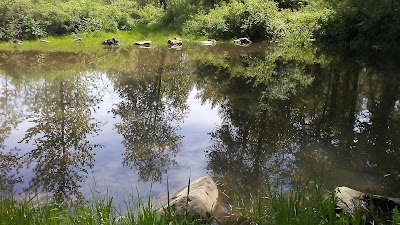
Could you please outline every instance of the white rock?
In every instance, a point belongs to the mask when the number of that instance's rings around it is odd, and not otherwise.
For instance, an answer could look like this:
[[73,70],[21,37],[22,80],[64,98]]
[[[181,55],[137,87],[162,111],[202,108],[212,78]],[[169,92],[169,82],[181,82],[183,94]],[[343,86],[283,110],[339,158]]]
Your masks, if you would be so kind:
[[363,200],[365,197],[365,193],[346,187],[337,187],[335,191],[336,196],[338,200],[337,206],[339,206],[339,207],[347,212],[354,212],[355,209],[359,208],[363,209],[367,209],[367,203]]
[[[170,201],[170,206],[175,206],[176,212],[179,213],[184,213],[188,212],[190,213],[199,215],[204,218],[207,218],[214,215],[217,208],[218,201],[218,197],[219,193],[217,187],[214,182],[210,176],[203,176],[190,184],[188,196],[188,186],[183,188],[174,194]],[[169,207],[166,204],[163,208]]]

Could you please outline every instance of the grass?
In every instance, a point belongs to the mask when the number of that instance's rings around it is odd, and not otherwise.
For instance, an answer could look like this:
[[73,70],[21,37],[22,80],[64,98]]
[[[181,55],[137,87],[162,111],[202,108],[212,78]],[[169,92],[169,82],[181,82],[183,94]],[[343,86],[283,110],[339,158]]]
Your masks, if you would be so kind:
[[[136,47],[134,42],[141,41],[150,40],[154,46],[167,46],[167,40],[176,37],[181,37],[184,43],[188,44],[208,39],[207,37],[199,37],[188,35],[182,37],[177,31],[159,24],[153,24],[149,25],[139,25],[134,29],[127,31],[118,30],[117,32],[110,33],[108,32],[98,31],[91,33],[79,34],[75,36],[82,39],[82,42],[73,42],[74,37],[73,35],[55,36],[50,36],[43,39],[49,42],[43,43],[39,39],[33,40],[23,40],[23,44],[13,44],[10,42],[0,42],[0,51],[13,51],[17,50],[28,51],[55,52],[79,52],[94,53],[102,51],[106,48],[117,48],[115,47],[108,47],[101,45],[102,41],[112,37],[116,37],[120,40],[121,44],[118,48],[127,48]],[[220,43],[232,43],[232,40],[226,40],[224,41],[220,41]]]
[[[156,25],[139,26],[131,31],[118,31],[113,33],[101,32],[96,32],[76,35],[84,41],[80,42],[73,42],[73,35],[56,36],[52,36],[44,38],[48,43],[41,42],[38,40],[24,40],[22,44],[13,44],[10,42],[0,42],[0,50],[7,50],[11,51],[15,50],[34,51],[59,52],[74,52],[81,51],[90,53],[91,52],[96,52],[104,49],[106,46],[101,45],[102,41],[109,38],[114,37],[118,38],[121,43],[120,47],[123,48],[133,47],[135,41],[151,40],[154,45],[166,45],[169,38],[179,37],[179,34],[175,31],[169,28],[160,26],[155,24]],[[193,38],[189,39],[184,39],[184,41],[188,41],[193,40]]]
[[395,209],[390,219],[386,221],[380,216],[371,211],[366,212],[359,209],[355,210],[353,214],[338,210],[336,205],[337,199],[333,191],[324,190],[321,185],[314,183],[311,185],[296,185],[289,191],[283,191],[282,189],[270,190],[265,195],[245,197],[234,197],[236,204],[233,208],[237,219],[237,224],[260,224],[299,225],[318,225],[322,224],[331,225],[343,225],[347,224],[352,225],[371,224],[385,224],[400,225],[400,215],[397,209]]
[[205,220],[188,214],[182,215],[175,215],[171,209],[168,214],[167,211],[157,211],[153,206],[151,202],[134,204],[130,203],[126,203],[127,213],[123,214],[113,206],[113,199],[103,200],[97,200],[92,203],[72,203],[68,205],[51,202],[44,202],[38,205],[34,205],[27,201],[18,201],[14,199],[10,199],[4,196],[0,198],[0,225],[64,225],[95,225],[144,225],[185,224],[210,224],[210,220]]
[[[76,203],[62,204],[49,201],[38,204],[33,204],[29,201],[18,201],[4,195],[0,197],[0,225],[76,225],[149,225],[187,225],[216,224],[216,220],[199,218],[188,213],[182,214],[176,214],[173,206],[163,210],[157,210],[149,199],[144,202],[126,202],[126,208],[119,210],[114,207],[112,197],[106,200],[96,199],[91,203]],[[220,224],[257,224],[302,225],[325,224],[329,225],[350,224],[354,225],[363,224],[385,224],[400,225],[400,214],[397,209],[394,210],[391,221],[384,221],[378,218],[370,218],[367,214],[357,211],[352,215],[336,212],[336,204],[337,200],[334,194],[323,189],[321,185],[314,184],[306,186],[299,185],[286,192],[281,189],[271,190],[265,195],[253,196],[249,198],[239,197],[233,198],[233,205],[230,213],[232,220],[220,221]]]

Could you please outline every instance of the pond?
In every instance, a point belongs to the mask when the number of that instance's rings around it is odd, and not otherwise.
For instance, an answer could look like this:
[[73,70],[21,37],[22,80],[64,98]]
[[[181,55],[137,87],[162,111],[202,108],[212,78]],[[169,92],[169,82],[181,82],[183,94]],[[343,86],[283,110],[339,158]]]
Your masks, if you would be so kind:
[[59,200],[82,198],[90,199],[94,196],[113,196],[116,203],[123,203],[126,199],[152,196],[165,199],[167,191],[175,192],[192,180],[207,174],[214,178],[227,194],[261,192],[278,183],[288,188],[295,182],[321,179],[325,187],[346,186],[359,190],[400,197],[400,69],[396,55],[372,54],[365,56],[338,53],[311,46],[295,49],[285,49],[265,42],[244,47],[222,44],[215,46],[186,45],[179,51],[161,47],[142,49],[133,47],[111,48],[95,53],[74,52],[70,53],[25,51],[20,50],[0,52],[0,179],[3,187],[12,188],[15,194],[23,192],[47,194]]

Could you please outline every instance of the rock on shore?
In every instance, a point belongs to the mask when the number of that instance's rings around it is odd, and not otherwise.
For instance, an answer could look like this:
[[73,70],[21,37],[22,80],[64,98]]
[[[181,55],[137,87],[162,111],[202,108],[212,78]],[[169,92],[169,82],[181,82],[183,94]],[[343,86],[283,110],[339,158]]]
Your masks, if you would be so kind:
[[[218,189],[216,185],[210,176],[204,176],[199,178],[190,184],[190,186],[187,186],[176,192],[170,200],[170,206],[175,207],[176,213],[189,213],[193,214],[198,215],[204,218],[214,217],[218,206],[218,200],[219,194]],[[161,207],[164,209],[168,207],[168,205]]]

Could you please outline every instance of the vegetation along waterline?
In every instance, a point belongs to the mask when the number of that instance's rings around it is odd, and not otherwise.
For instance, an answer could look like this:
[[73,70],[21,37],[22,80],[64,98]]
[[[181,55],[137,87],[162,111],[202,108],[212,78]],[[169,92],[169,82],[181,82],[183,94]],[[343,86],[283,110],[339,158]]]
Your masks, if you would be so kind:
[[[197,191],[190,188],[181,190],[184,196],[180,210],[170,201],[162,208],[156,206],[150,198],[146,201],[133,202],[132,200],[126,200],[124,208],[115,208],[112,197],[105,199],[94,198],[91,202],[84,203],[68,202],[57,202],[51,199],[43,200],[32,198],[24,200],[11,198],[3,192],[0,198],[0,225],[32,225],[47,224],[51,225],[66,224],[77,224],[84,225],[88,224],[137,225],[147,224],[151,225],[174,224],[196,224],[200,225],[207,224],[217,225],[232,224],[285,224],[289,225],[296,224],[300,225],[305,224],[351,224],[355,225],[368,224],[387,224],[396,225],[400,224],[400,214],[396,207],[386,215],[379,208],[372,205],[365,209],[355,203],[355,207],[350,211],[338,209],[338,193],[332,190],[326,190],[318,183],[311,182],[306,185],[296,185],[291,191],[283,191],[281,186],[262,194],[235,196],[224,196],[225,200],[218,200],[227,202],[223,213],[209,214],[202,215],[194,212],[202,209],[199,205],[197,209],[190,206],[191,202],[199,200],[190,194]],[[351,204],[351,199],[345,204]],[[214,205],[210,207],[218,207]]]
[[[259,47],[256,43],[244,48],[238,47],[226,49],[224,45],[217,45],[211,48],[187,49],[176,51],[161,49],[133,49],[118,52],[102,51],[98,54],[23,52],[2,51],[0,59],[4,86],[3,99],[18,99],[14,101],[2,101],[3,109],[7,109],[4,136],[8,135],[9,128],[24,117],[40,119],[40,123],[30,124],[28,132],[21,142],[31,141],[35,143],[22,158],[15,154],[2,155],[2,160],[11,162],[4,167],[6,178],[14,173],[6,171],[28,166],[18,164],[13,167],[14,157],[24,162],[29,162],[35,173],[28,187],[31,191],[48,192],[59,198],[79,197],[79,187],[85,183],[88,170],[77,162],[87,163],[89,168],[94,167],[93,155],[98,142],[88,139],[90,144],[75,149],[76,143],[86,141],[85,134],[97,133],[102,123],[87,112],[97,108],[103,96],[96,93],[98,86],[111,79],[122,101],[107,110],[125,120],[116,122],[119,133],[131,135],[124,137],[124,146],[112,149],[113,153],[119,149],[124,156],[123,163],[136,168],[142,179],[148,179],[152,176],[161,181],[170,159],[175,159],[175,151],[169,151],[167,156],[149,150],[147,142],[161,147],[156,150],[165,151],[165,143],[152,135],[154,130],[171,131],[158,134],[177,152],[181,151],[175,128],[164,119],[156,123],[149,123],[159,111],[168,116],[171,109],[186,109],[186,97],[194,85],[201,90],[200,97],[215,105],[224,104],[223,112],[226,120],[231,121],[212,130],[212,138],[216,141],[209,145],[208,166],[217,179],[229,184],[224,187],[248,193],[248,186],[261,187],[262,181],[278,177],[283,182],[305,164],[309,168],[321,161],[329,162],[324,168],[331,172],[326,175],[330,181],[339,172],[344,160],[354,169],[341,174],[352,180],[359,177],[350,172],[367,171],[360,186],[383,189],[394,188],[393,193],[398,197],[397,151],[385,151],[387,155],[381,153],[387,147],[381,143],[390,143],[390,148],[395,150],[399,146],[396,126],[384,125],[396,123],[398,105],[396,92],[398,85],[398,68],[394,57],[363,59],[331,54],[314,54],[315,48],[294,47],[289,49],[273,48],[266,54],[261,54],[268,46]],[[268,188],[254,199],[260,198],[259,209],[238,198],[232,203],[242,209],[251,208],[246,211],[238,210],[237,214],[259,212],[260,224],[268,224],[272,217],[261,209],[271,204],[266,200],[271,199]],[[295,199],[283,214],[281,220],[289,218],[288,224],[294,224],[296,219],[300,221],[325,219],[324,215],[310,218],[315,213],[305,204],[293,209],[292,205],[301,200]],[[374,116],[371,120],[362,120],[365,113],[358,117],[356,127],[353,118],[358,107],[365,109],[365,95],[374,100],[369,109]],[[27,114],[19,114],[14,103],[25,102]],[[159,167],[148,169],[143,162],[168,162]],[[284,208],[289,192],[280,193],[278,187],[276,194],[283,197],[280,201]],[[137,120],[134,113],[148,115],[149,120]],[[304,124],[303,115],[311,115],[315,120]],[[251,217],[243,215],[242,223],[252,221]],[[183,119],[183,113],[174,113],[176,120]],[[66,135],[61,138],[59,131],[72,132],[70,136]],[[312,188],[304,201],[315,196]],[[282,157],[289,154],[294,155],[300,160]],[[58,150],[59,146],[67,146],[65,153]],[[379,166],[379,170],[368,165],[366,161]],[[291,114],[291,120],[287,120],[282,114]],[[379,60],[392,66],[380,66]],[[310,148],[314,139],[318,148]],[[327,143],[328,148],[320,148],[321,143]],[[104,167],[104,161],[97,162],[97,166]],[[10,184],[14,184],[16,176],[10,178]],[[103,75],[89,71],[105,71]],[[123,176],[132,177],[132,170]],[[289,173],[281,178],[275,174]],[[150,125],[141,129],[142,122]],[[143,152],[134,151],[142,146]],[[234,132],[247,129],[247,133]],[[294,189],[293,195],[302,189]],[[349,142],[352,150],[347,152]],[[47,136],[35,135],[44,132]],[[300,104],[307,99],[307,105]],[[172,108],[166,104],[173,102]],[[362,161],[355,165],[354,160]],[[291,148],[294,142],[297,148]],[[345,133],[351,134],[342,138]],[[138,132],[132,128],[140,128]]]
[[91,1],[73,0],[64,1],[58,0],[7,0],[0,3],[0,39],[4,41],[33,40],[45,40],[47,36],[95,33],[99,31],[109,32],[126,31],[135,31],[139,26],[146,27],[170,28],[182,36],[206,37],[221,40],[226,40],[241,37],[248,37],[254,41],[279,39],[298,44],[310,40],[324,40],[341,46],[353,48],[358,47],[380,49],[393,47],[399,42],[400,36],[398,13],[400,6],[399,0],[382,1],[378,3],[355,0],[338,1],[334,0],[274,0],[215,0],[211,1],[199,0],[139,0],[135,1],[123,0],[116,1],[100,0]]
[[[1,162],[0,175],[9,178],[11,186],[20,182],[22,175],[12,172],[29,167],[33,173],[24,172],[27,190],[52,193],[55,200],[36,207],[29,201],[15,201],[15,196],[0,195],[0,224],[207,224],[216,222],[186,215],[175,215],[173,209],[166,212],[156,211],[151,202],[129,202],[123,211],[113,205],[115,198],[95,199],[87,203],[74,204],[59,200],[81,196],[80,189],[92,170],[109,165],[100,159],[95,164],[95,150],[108,144],[89,137],[98,134],[105,121],[122,137],[110,149],[122,158],[117,163],[126,178],[135,176],[127,168],[134,169],[140,180],[148,180],[151,173],[159,182],[174,166],[184,138],[178,130],[189,108],[186,101],[194,89],[202,102],[210,102],[213,107],[220,105],[223,122],[209,130],[210,136],[213,141],[207,148],[206,168],[217,178],[228,183],[227,188],[247,192],[249,186],[260,187],[261,181],[282,175],[285,185],[250,196],[231,197],[233,224],[343,224],[400,223],[396,208],[387,220],[367,214],[343,214],[334,212],[336,200],[330,187],[322,191],[322,185],[295,186],[289,191],[280,191],[288,185],[292,173],[319,168],[319,161],[329,161],[327,179],[337,181],[338,176],[375,189],[386,189],[396,193],[400,176],[395,162],[398,158],[398,69],[383,67],[377,61],[385,59],[378,57],[371,63],[361,57],[356,59],[343,55],[323,54],[328,48],[311,48],[310,44],[329,44],[342,48],[377,50],[395,49],[400,41],[399,0],[390,0],[377,2],[354,0],[278,0],[274,1],[252,0],[92,0],[2,0],[0,4],[0,50],[0,57],[2,127],[0,131]],[[159,49],[139,51],[133,42],[149,40],[155,45],[166,46],[167,39],[181,37],[185,45],[209,39],[233,44],[233,38],[247,38],[254,43],[239,50],[218,46],[198,50],[166,51]],[[258,52],[247,52],[255,43],[264,41],[279,42],[279,48],[269,51],[270,46],[262,46]],[[101,103],[106,92],[112,92],[120,101],[106,107]],[[118,38],[119,47],[100,45],[113,36]],[[105,109],[108,121],[95,118],[95,111]],[[21,144],[30,142],[20,155],[14,153]],[[27,128],[27,132],[14,137],[17,124],[19,129]],[[112,116],[122,119],[113,122]]]

